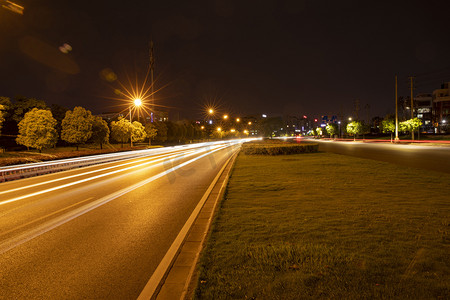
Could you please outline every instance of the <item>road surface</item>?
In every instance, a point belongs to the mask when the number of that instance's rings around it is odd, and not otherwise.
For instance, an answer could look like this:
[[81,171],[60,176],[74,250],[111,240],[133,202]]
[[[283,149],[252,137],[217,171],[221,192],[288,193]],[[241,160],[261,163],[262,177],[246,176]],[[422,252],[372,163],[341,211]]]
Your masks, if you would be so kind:
[[178,233],[224,163],[239,146],[239,142],[202,145],[198,147],[174,147],[165,152],[145,157],[104,164],[9,182],[0,183],[0,299],[136,299]]
[[410,167],[421,168],[441,172],[450,173],[450,146],[414,145],[397,144],[383,143],[371,143],[344,141],[315,140],[313,142],[319,142],[319,150],[323,151],[355,156],[359,157],[372,159],[394,163]]

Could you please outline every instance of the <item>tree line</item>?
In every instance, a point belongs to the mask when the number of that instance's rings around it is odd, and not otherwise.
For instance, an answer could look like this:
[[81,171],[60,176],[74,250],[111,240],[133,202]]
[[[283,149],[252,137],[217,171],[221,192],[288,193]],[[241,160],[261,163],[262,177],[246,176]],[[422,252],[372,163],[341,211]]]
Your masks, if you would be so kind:
[[[361,121],[350,121],[343,129],[344,133],[354,137],[355,139],[360,135],[368,134],[372,131],[370,125],[365,123]],[[409,133],[412,135],[412,139],[414,139],[414,132],[419,130],[422,125],[422,120],[418,118],[415,118],[403,121],[398,123],[398,132],[403,133]],[[379,130],[383,133],[390,133],[392,138],[392,134],[395,133],[395,118],[391,115],[387,115],[381,122]],[[332,123],[328,123],[325,128],[326,133],[331,137],[339,134],[338,124]],[[320,136],[324,134],[322,128],[318,127],[312,131],[311,134]]]
[[78,106],[71,110],[58,105],[47,106],[44,101],[25,97],[17,97],[12,101],[6,97],[0,97],[0,130],[5,137],[14,137],[17,144],[42,151],[44,149],[53,147],[58,143],[70,144],[78,147],[83,144],[88,143],[98,144],[101,149],[112,140],[122,144],[129,143],[146,142],[150,144],[154,142],[161,143],[183,143],[191,140],[207,138],[206,132],[198,124],[187,121],[173,122],[156,122],[143,124],[137,121],[130,122],[127,118],[118,118],[109,122],[98,116],[94,116],[89,110]]

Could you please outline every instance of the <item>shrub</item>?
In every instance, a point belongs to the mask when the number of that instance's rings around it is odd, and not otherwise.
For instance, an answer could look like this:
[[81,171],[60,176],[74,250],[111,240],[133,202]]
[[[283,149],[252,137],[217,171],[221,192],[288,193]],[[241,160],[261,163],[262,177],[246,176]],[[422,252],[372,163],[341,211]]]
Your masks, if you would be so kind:
[[242,148],[242,152],[247,155],[286,155],[304,153],[310,153],[318,151],[318,144],[308,143],[302,144],[280,143],[267,143],[261,142],[263,143],[247,143],[243,144]]

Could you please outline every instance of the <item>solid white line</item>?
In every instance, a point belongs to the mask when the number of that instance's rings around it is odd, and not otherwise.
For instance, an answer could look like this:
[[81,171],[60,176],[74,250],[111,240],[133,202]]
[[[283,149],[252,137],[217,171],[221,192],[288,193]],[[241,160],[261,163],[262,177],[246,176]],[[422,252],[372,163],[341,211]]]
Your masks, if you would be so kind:
[[137,299],[138,300],[146,300],[150,299],[154,294],[167,271],[171,265],[173,261],[188,233],[192,225],[196,219],[201,209],[206,201],[208,197],[227,165],[233,156],[231,155],[214,179],[188,219],[180,231],[168,250],[158,266],[157,267]]
[[200,159],[217,151],[224,149],[226,147],[220,147],[178,165],[131,186],[115,192],[107,196],[101,198],[60,216],[55,218],[13,238],[6,240],[0,244],[0,255],[18,246],[43,234],[76,218],[115,199],[136,189],[144,185],[162,177],[174,171]]

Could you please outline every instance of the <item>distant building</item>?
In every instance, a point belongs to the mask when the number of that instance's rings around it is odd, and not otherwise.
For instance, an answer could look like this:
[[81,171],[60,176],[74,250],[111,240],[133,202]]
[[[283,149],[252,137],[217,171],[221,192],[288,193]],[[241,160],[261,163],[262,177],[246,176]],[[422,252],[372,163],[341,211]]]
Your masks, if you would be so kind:
[[120,117],[123,117],[123,113],[119,112],[106,112],[96,115],[98,116],[109,122]]
[[[169,113],[166,111],[155,111],[149,115],[148,115],[144,118],[146,118],[146,122],[155,122],[153,121],[159,122],[165,122],[169,121]],[[153,117],[153,120],[152,119]]]
[[432,94],[433,107],[432,112],[433,110],[433,118],[434,124],[438,132],[443,132],[443,127],[446,128],[450,119],[450,82],[447,82],[441,85],[441,89],[434,90]]
[[422,131],[428,132],[429,131],[433,132],[433,114],[432,116],[433,99],[431,94],[419,94],[414,98],[416,110],[416,117],[422,120]]
[[[149,115],[146,112],[145,119],[145,123],[156,121],[159,122],[165,122],[169,121],[169,113],[165,111],[156,111]],[[128,110],[124,110],[120,112],[109,112],[103,113],[96,115],[101,117],[108,122],[116,120],[119,118],[129,117],[129,113]],[[142,119],[143,117],[141,112],[139,119],[142,123]],[[137,120],[137,116],[133,116],[133,120]]]

